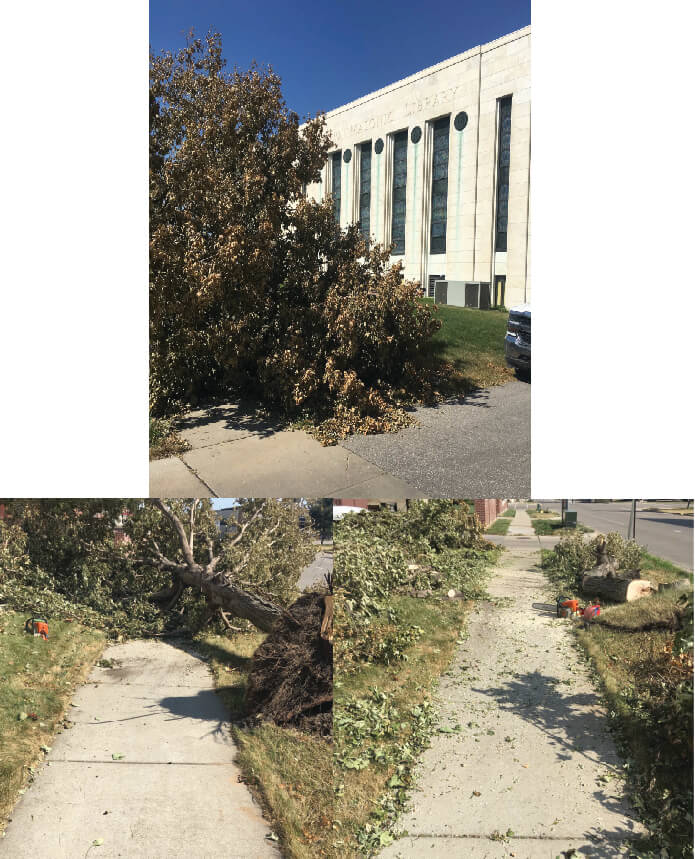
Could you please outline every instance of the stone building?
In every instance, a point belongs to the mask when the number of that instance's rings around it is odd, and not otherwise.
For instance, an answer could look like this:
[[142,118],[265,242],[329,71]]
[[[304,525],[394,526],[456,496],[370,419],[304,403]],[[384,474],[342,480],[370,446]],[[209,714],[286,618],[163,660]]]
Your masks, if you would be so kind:
[[[433,296],[435,279],[449,281],[449,289],[468,296],[487,295],[490,303],[511,305],[530,301],[529,262],[530,109],[530,26],[484,45],[469,50],[327,113],[326,120],[335,148],[331,151],[320,182],[307,187],[307,195],[320,201],[332,194],[335,215],[343,226],[357,222],[365,234],[386,245],[393,243],[392,262],[402,261],[406,279],[417,281]],[[464,285],[474,283],[492,285],[479,288]]]

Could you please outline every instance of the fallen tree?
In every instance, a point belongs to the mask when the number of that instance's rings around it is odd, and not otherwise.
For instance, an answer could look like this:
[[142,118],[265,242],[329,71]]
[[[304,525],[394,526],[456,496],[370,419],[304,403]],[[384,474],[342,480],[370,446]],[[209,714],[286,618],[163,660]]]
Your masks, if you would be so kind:
[[617,558],[609,553],[607,538],[603,535],[599,535],[596,541],[597,564],[583,575],[581,584],[582,590],[587,595],[601,597],[616,602],[629,602],[650,594],[654,589],[650,581],[640,579],[640,573],[638,569],[624,570],[618,575],[619,564]]
[[[177,534],[183,562],[172,561],[163,554],[156,541],[152,540],[154,556],[148,561],[172,573],[172,584],[153,597],[171,609],[181,597],[186,587],[193,587],[205,595],[211,608],[218,610],[228,626],[228,614],[247,619],[269,636],[255,651],[246,694],[246,708],[249,715],[324,736],[332,735],[333,667],[333,594],[305,593],[287,609],[239,586],[235,582],[244,570],[252,550],[251,546],[232,569],[218,571],[221,555],[215,553],[213,539],[207,538],[208,559],[205,564],[197,563],[194,554],[196,502],[191,503],[188,534],[180,517],[160,498],[152,502],[166,517]],[[268,505],[265,501],[250,518],[238,526],[238,533],[232,538],[231,547],[242,543],[248,530],[263,514]],[[263,527],[259,539],[272,542],[279,523],[271,520]],[[327,588],[331,589],[331,580],[327,577]]]
[[[152,539],[153,556],[142,560],[172,574],[172,583],[170,587],[153,595],[152,599],[170,610],[175,606],[187,586],[192,586],[205,595],[210,605],[219,609],[224,620],[228,623],[227,613],[246,619],[265,632],[270,632],[275,624],[286,612],[284,608],[256,594],[251,593],[237,586],[234,581],[245,568],[251,553],[250,548],[232,570],[217,571],[222,554],[215,554],[213,540],[207,537],[208,561],[205,565],[195,562],[194,551],[196,507],[197,498],[193,500],[190,510],[189,534],[187,534],[182,521],[162,499],[158,498],[152,501],[167,518],[177,534],[183,562],[172,561],[163,554],[156,540]],[[265,502],[246,522],[240,525],[237,535],[231,539],[231,547],[242,541],[248,528],[261,516],[266,507]],[[277,522],[264,529],[262,539],[269,540],[277,529]]]

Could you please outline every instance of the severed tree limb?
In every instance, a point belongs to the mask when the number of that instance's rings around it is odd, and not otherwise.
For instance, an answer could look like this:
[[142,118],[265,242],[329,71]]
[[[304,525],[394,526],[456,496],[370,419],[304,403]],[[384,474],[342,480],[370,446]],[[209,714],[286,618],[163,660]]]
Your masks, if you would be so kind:
[[[181,588],[180,592],[173,587],[159,593],[160,599],[174,599],[178,600],[185,586],[191,586],[204,593],[210,604],[236,616],[249,620],[262,631],[269,632],[280,617],[292,617],[284,608],[257,595],[239,588],[224,576],[214,576],[215,568],[220,559],[208,543],[209,562],[204,566],[196,562],[192,551],[193,537],[188,535],[180,519],[162,499],[156,497],[153,502],[169,520],[177,534],[185,563],[175,563],[165,556],[154,542],[155,556],[150,562],[159,568],[171,571]],[[238,543],[250,524],[259,517],[265,506],[265,501],[241,529],[241,533],[235,539],[234,544]],[[233,570],[235,574],[241,571],[250,557],[250,550]],[[267,533],[271,533],[279,526],[277,522]],[[191,524],[195,527],[195,516],[191,516]]]

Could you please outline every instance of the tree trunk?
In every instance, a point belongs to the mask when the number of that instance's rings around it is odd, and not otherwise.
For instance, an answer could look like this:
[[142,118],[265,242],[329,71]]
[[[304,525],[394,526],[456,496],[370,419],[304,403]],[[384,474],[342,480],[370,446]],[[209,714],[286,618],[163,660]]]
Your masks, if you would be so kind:
[[230,583],[217,581],[212,577],[206,575],[203,568],[193,568],[179,569],[178,574],[181,581],[196,588],[206,595],[212,604],[219,606],[226,611],[235,616],[249,620],[257,627],[265,632],[270,632],[277,620],[285,613],[283,608],[260,597],[243,590]]
[[603,597],[615,602],[621,602],[632,601],[648,594],[653,590],[650,581],[639,579],[629,579],[601,576],[594,576],[586,575],[582,581],[582,590],[587,595]]

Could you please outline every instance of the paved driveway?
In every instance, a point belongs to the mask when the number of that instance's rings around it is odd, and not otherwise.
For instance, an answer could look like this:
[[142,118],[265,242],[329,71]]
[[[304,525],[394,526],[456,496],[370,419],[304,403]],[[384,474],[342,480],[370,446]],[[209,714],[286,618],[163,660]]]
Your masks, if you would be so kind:
[[241,496],[408,498],[427,497],[524,497],[530,495],[530,385],[517,381],[434,407],[418,407],[414,413],[419,425],[393,433],[369,436],[354,435],[337,446],[323,447],[305,432],[285,430],[279,422],[257,418],[249,408],[233,403],[190,413],[182,421],[181,434],[191,445],[191,450],[178,457],[170,457],[150,464],[150,496],[172,497],[194,495]]
[[367,436],[352,436],[342,445],[388,472],[418,487],[424,497],[526,497],[530,492],[530,385],[519,380],[502,386],[480,391],[461,400],[432,407],[419,407],[414,414],[421,426],[407,428],[397,433]]

